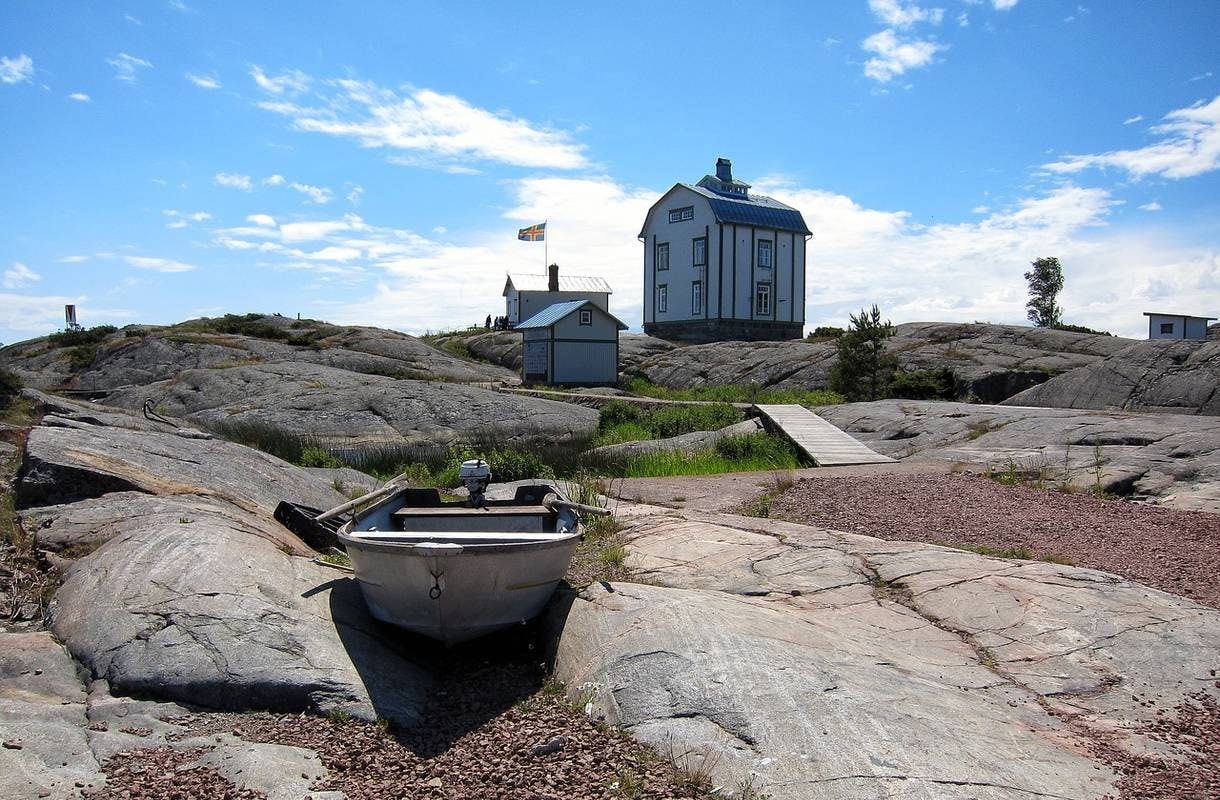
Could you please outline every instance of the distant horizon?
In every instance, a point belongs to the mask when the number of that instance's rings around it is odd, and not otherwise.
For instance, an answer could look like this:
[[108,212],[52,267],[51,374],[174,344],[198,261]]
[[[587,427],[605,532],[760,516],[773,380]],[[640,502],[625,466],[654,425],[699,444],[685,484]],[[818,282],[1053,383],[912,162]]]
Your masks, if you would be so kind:
[[[159,324],[257,309],[414,333],[462,326],[504,313],[503,280],[508,272],[543,273],[544,252],[566,272],[609,280],[611,313],[639,332],[643,289],[642,244],[635,240],[648,208],[676,183],[695,183],[727,156],[738,179],[802,212],[814,235],[808,244],[806,328],[847,325],[848,315],[875,304],[892,320],[1026,324],[1024,272],[1037,257],[1055,256],[1064,264],[1064,322],[1138,339],[1146,337],[1146,312],[1220,317],[1220,4],[1198,0],[1161,5],[1015,0],[849,0],[816,6],[779,0],[748,8],[728,2],[536,7],[525,34],[516,7],[453,8],[371,1],[353,10],[318,2],[282,9],[260,5],[152,0],[89,7],[13,2],[0,7],[0,138],[6,191],[0,193],[0,343],[11,344],[63,328],[63,304],[76,303],[81,324]],[[546,220],[546,243],[518,241],[517,230]]]

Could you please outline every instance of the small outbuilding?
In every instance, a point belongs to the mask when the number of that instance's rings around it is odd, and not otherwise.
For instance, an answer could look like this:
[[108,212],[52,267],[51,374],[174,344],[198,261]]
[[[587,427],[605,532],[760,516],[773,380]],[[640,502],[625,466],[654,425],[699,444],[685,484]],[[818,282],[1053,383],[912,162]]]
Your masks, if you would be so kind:
[[1149,312],[1143,312],[1149,319],[1149,340],[1175,339],[1180,340],[1205,340],[1207,336],[1208,323],[1218,318]]
[[608,300],[612,291],[607,281],[599,277],[568,275],[560,275],[558,264],[550,264],[547,275],[508,274],[502,295],[505,296],[507,325],[513,327],[541,311],[557,303],[578,300],[589,300],[608,313]]
[[551,305],[514,327],[523,335],[522,378],[527,383],[594,385],[614,385],[618,378],[618,334],[628,327],[591,300],[575,300]]

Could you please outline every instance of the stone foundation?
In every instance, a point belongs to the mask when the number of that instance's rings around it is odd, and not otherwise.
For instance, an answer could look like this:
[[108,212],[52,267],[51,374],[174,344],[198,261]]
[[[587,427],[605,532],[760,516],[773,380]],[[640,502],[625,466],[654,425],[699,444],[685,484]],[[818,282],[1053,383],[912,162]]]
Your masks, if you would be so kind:
[[803,338],[803,323],[765,320],[709,319],[644,323],[644,333],[663,339],[693,343],[705,343],[719,341],[779,341]]

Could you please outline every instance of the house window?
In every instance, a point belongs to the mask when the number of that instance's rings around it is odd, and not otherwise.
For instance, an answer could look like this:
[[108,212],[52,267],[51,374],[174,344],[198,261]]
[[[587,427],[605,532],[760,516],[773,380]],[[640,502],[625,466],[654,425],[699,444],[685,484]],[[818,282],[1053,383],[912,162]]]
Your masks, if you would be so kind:
[[1172,335],[1174,332],[1174,323],[1160,323],[1160,334],[1168,334]]
[[674,209],[669,211],[669,222],[672,223],[691,220],[693,219],[693,206],[683,207],[685,208]]
[[669,243],[660,243],[656,245],[656,270],[669,270]]
[[667,285],[662,284],[657,286],[657,313],[667,313]]
[[707,265],[707,237],[701,237],[693,239],[692,252],[693,257],[692,261],[693,265],[697,267]]
[[692,283],[692,292],[691,296],[692,302],[692,314],[698,315],[703,313],[703,285],[701,281],[696,281]]
[[771,283],[759,283],[756,285],[755,300],[755,316],[769,316],[771,312]]
[[758,252],[757,264],[760,269],[771,269],[772,265],[772,240],[759,240],[757,244]]
[[579,326],[592,326],[592,311],[588,309],[583,309],[579,311]]

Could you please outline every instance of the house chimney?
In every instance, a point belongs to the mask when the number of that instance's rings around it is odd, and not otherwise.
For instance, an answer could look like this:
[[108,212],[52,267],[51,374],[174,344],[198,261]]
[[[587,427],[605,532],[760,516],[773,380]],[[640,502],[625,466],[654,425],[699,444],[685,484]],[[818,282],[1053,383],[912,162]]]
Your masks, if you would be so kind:
[[731,167],[731,160],[722,157],[717,159],[716,166],[716,176],[721,182],[733,182]]
[[551,264],[548,268],[549,277],[548,280],[548,291],[553,292],[559,292],[558,265],[556,264]]

